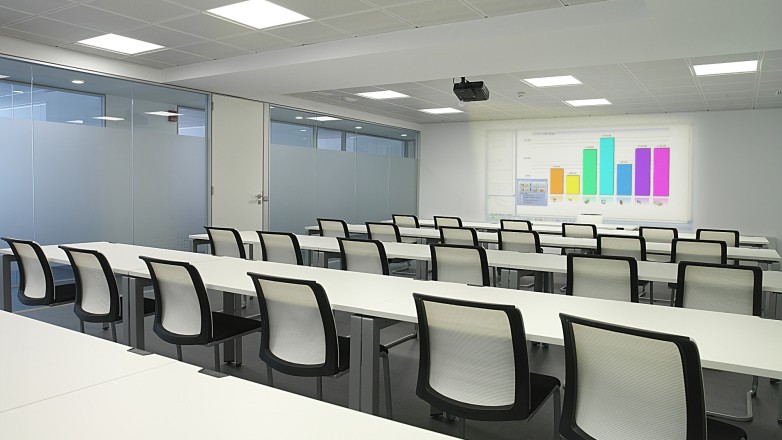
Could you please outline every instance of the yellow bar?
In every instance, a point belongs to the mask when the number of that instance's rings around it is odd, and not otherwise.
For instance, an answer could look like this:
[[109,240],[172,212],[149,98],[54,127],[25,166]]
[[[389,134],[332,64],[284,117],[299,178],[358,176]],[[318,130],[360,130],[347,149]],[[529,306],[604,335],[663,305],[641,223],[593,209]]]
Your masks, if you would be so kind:
[[566,178],[566,193],[569,195],[580,195],[580,175],[567,175]]
[[550,168],[550,194],[563,194],[564,178],[564,168]]

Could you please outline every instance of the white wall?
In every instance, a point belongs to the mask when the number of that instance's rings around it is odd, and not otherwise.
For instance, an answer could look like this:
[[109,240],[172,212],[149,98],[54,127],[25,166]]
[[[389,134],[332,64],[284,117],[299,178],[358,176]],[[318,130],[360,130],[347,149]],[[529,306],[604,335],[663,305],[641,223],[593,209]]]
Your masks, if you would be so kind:
[[482,220],[485,216],[485,145],[487,131],[556,128],[576,128],[659,123],[692,123],[692,223],[676,227],[685,230],[701,227],[736,228],[743,234],[767,235],[770,239],[782,240],[782,198],[778,192],[782,162],[782,109],[768,109],[624,116],[518,120],[425,125],[422,134],[419,197],[419,216],[430,219],[434,215],[457,215],[466,220]]

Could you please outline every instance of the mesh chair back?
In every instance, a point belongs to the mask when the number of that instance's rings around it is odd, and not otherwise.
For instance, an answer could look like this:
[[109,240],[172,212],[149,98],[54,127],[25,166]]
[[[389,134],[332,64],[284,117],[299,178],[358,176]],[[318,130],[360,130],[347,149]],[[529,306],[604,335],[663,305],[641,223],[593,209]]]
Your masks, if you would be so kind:
[[642,227],[639,228],[639,236],[643,237],[648,242],[671,243],[674,239],[678,238],[678,230],[675,228],[649,227]]
[[440,228],[441,243],[448,244],[470,246],[479,246],[476,230],[471,228],[444,226]]
[[529,414],[529,371],[523,322],[520,312],[511,305],[486,304],[414,294],[420,332],[420,360],[417,387],[417,395],[436,407],[456,416],[480,420],[504,420],[524,418]]
[[347,225],[345,221],[337,219],[322,219],[317,219],[320,229],[320,235],[326,237],[334,237],[349,238],[349,233]]
[[440,228],[445,226],[450,227],[462,227],[462,223],[461,219],[457,217],[441,216],[433,216],[434,221],[435,225],[435,228]]
[[120,306],[118,286],[112,270],[105,256],[99,251],[59,246],[65,251],[73,269],[76,283],[76,294],[74,308],[75,314],[83,321],[116,321],[120,319]]
[[727,263],[727,244],[723,241],[718,241],[690,239],[674,239],[672,243],[671,252],[672,262],[683,262],[681,261],[714,263],[723,264]]
[[314,281],[299,280],[276,277],[254,273],[248,273],[254,284],[258,298],[262,325],[260,358],[273,368],[284,373],[299,376],[321,376],[336,374],[339,358],[336,329],[330,305],[323,287]]
[[587,238],[596,238],[597,234],[597,230],[595,224],[569,223],[562,223],[562,234],[564,237]]
[[684,262],[679,264],[675,305],[680,307],[739,314],[760,316],[761,312],[762,292],[762,270],[756,266],[743,266],[701,263]]
[[303,265],[301,249],[297,238],[294,233],[279,232],[257,231],[259,237],[261,248],[263,261],[275,262],[288,264]]
[[503,229],[498,231],[499,249],[502,250],[529,253],[541,253],[542,249],[540,245],[540,241],[538,233],[536,231],[526,230],[507,230]]
[[705,229],[696,229],[696,239],[702,240],[725,241],[728,247],[739,247],[739,239],[740,235],[738,230]]
[[612,300],[638,302],[638,285],[637,264],[635,259],[630,257],[572,254],[568,254],[568,265],[566,294],[570,295]]
[[164,341],[180,345],[204,344],[208,343],[212,335],[212,315],[210,309],[205,287],[198,271],[190,263],[157,259],[142,256],[141,258],[146,264],[151,275],[155,296],[155,316],[153,329]]
[[338,238],[341,256],[342,270],[385,275],[389,275],[389,268],[387,256],[384,248],[381,242],[377,240],[369,240],[347,239]]
[[18,297],[21,303],[27,305],[48,305],[53,302],[55,289],[53,275],[51,269],[40,245],[33,241],[15,239],[3,237],[2,239],[10,245],[18,265],[20,280],[18,291]]
[[419,223],[418,218],[414,215],[403,215],[395,214],[392,216],[394,224],[395,224],[399,227],[419,228]]
[[484,286],[489,286],[489,276],[486,252],[482,247],[438,244],[431,244],[432,276],[433,280]]
[[399,227],[395,224],[383,223],[366,222],[366,225],[368,233],[368,238],[371,240],[378,240],[384,242],[401,242],[401,236],[399,231]]
[[532,223],[526,220],[506,219],[501,219],[500,222],[501,229],[506,230],[511,230],[532,231]]
[[212,254],[218,256],[224,256],[240,258],[246,259],[246,253],[240,233],[235,229],[231,228],[213,227],[205,227],[209,236]]
[[646,243],[644,237],[625,236],[599,235],[597,243],[597,253],[601,255],[614,256],[622,256],[631,257],[639,261],[646,261]]
[[706,439],[706,421],[701,368],[697,346],[689,338],[627,328],[560,314],[563,326],[566,362],[566,386],[560,432],[564,438],[573,439],[607,440]]

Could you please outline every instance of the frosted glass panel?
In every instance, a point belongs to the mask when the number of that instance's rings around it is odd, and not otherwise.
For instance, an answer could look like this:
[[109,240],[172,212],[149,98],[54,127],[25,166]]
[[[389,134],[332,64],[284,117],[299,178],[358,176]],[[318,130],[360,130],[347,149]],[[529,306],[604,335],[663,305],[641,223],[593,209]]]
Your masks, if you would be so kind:
[[390,198],[389,202],[390,210],[390,214],[408,214],[417,213],[417,189],[418,191],[417,178],[418,172],[417,167],[418,163],[417,159],[411,158],[390,157]]
[[356,223],[363,223],[369,221],[382,221],[390,218],[389,211],[389,157],[364,154],[356,154]]
[[[355,223],[356,173],[356,153],[321,150],[317,150],[316,183],[316,213],[318,218],[335,218],[344,220],[349,223]],[[315,218],[310,220],[314,222]]]
[[296,146],[288,146],[271,144],[270,149],[270,206],[269,211],[270,221],[269,230],[305,234],[305,227],[316,224],[315,194],[316,182],[315,149],[307,149]]
[[[32,123],[28,120],[17,120],[0,117],[0,132],[2,136],[0,143],[0,203],[2,203],[2,214],[0,214],[0,235],[15,238],[34,239],[34,229],[33,212],[34,214],[32,175]],[[0,246],[6,247],[5,242],[0,242]]]
[[35,228],[37,241],[42,244],[70,243],[92,241],[111,241],[132,243],[131,134],[128,129],[115,129],[40,121],[34,121]]

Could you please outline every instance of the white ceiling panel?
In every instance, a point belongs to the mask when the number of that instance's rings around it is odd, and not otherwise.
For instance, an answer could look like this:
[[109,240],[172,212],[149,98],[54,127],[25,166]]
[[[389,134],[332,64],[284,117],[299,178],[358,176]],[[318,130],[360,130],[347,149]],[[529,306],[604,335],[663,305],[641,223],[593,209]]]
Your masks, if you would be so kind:
[[693,65],[706,64],[720,63],[741,61],[752,60],[756,60],[759,56],[759,52],[752,52],[750,53],[730,54],[713,56],[695,57],[689,58]]
[[323,20],[323,23],[333,26],[352,35],[358,36],[390,32],[413,28],[413,26],[397,19],[381,11],[370,11],[353,15]]
[[63,41],[39,35],[22,32],[11,29],[5,28],[0,28],[0,35],[21,40],[45,45],[61,47],[67,43]]
[[695,80],[691,77],[682,77],[678,78],[674,78],[654,79],[647,80],[643,82],[644,87],[651,90],[672,88],[677,87],[686,87],[691,86],[695,84]]
[[68,42],[72,42],[100,35],[100,32],[69,24],[51,20],[45,18],[37,17],[29,20],[15,23],[8,26],[8,28]]
[[339,15],[350,14],[367,10],[374,8],[360,0],[333,0],[323,1],[301,0],[273,0],[274,3],[292,10],[313,19],[319,19]]
[[281,38],[293,41],[300,44],[310,44],[320,42],[324,42],[347,38],[353,35],[334,29],[317,22],[307,22],[309,23],[296,24],[268,30],[267,33]]
[[152,22],[162,21],[195,13],[193,10],[180,6],[158,0],[94,0],[88,5],[143,21]]
[[469,20],[485,18],[471,8],[460,2],[451,0],[429,0],[431,1],[387,8],[388,11],[419,27]]
[[199,56],[172,49],[168,49],[150,53],[147,53],[138,57],[148,59],[155,61],[178,65],[185,65],[209,60],[209,58]]
[[160,25],[179,31],[184,32],[208,39],[220,39],[244,33],[252,29],[217,18],[209,15],[201,14],[198,14],[165,22]]
[[166,63],[162,63],[158,61],[147,59],[140,57],[129,57],[124,60],[126,61],[147,66],[150,67],[162,69],[172,67],[174,67],[174,65]]
[[483,13],[488,16],[493,16],[527,12],[544,9],[561,7],[565,6],[558,0],[468,0],[466,2]]
[[219,41],[254,52],[263,52],[295,46],[297,44],[273,36],[262,32],[252,32],[245,34],[219,40]]
[[100,49],[82,45],[74,43],[68,43],[61,46],[62,48],[79,52],[116,59],[126,59],[128,55],[124,54],[107,51]]
[[168,3],[200,11],[203,11],[215,8],[232,4],[237,3],[242,0],[164,0]]
[[70,1],[66,0],[3,0],[2,6],[19,11],[37,15],[64,7],[72,5],[74,4]]
[[756,79],[757,73],[745,73],[743,74],[717,75],[697,77],[697,81],[702,87],[715,86],[717,85],[722,86],[727,86],[735,84],[754,84]]
[[177,48],[178,50],[213,59],[217,59],[236,56],[245,55],[252,52],[213,41],[208,41],[197,44],[182,46]]
[[134,38],[163,46],[168,48],[191,44],[204,41],[204,39],[197,37],[173,30],[164,28],[159,26],[147,26],[145,27],[123,32],[120,34],[127,37]]
[[98,9],[85,6],[76,6],[45,15],[46,17],[60,21],[92,29],[100,30],[109,33],[115,33],[130,28],[145,26],[148,23],[120,15],[111,13]]
[[17,21],[23,19],[33,16],[30,14],[13,10],[2,7],[0,7],[0,26]]

